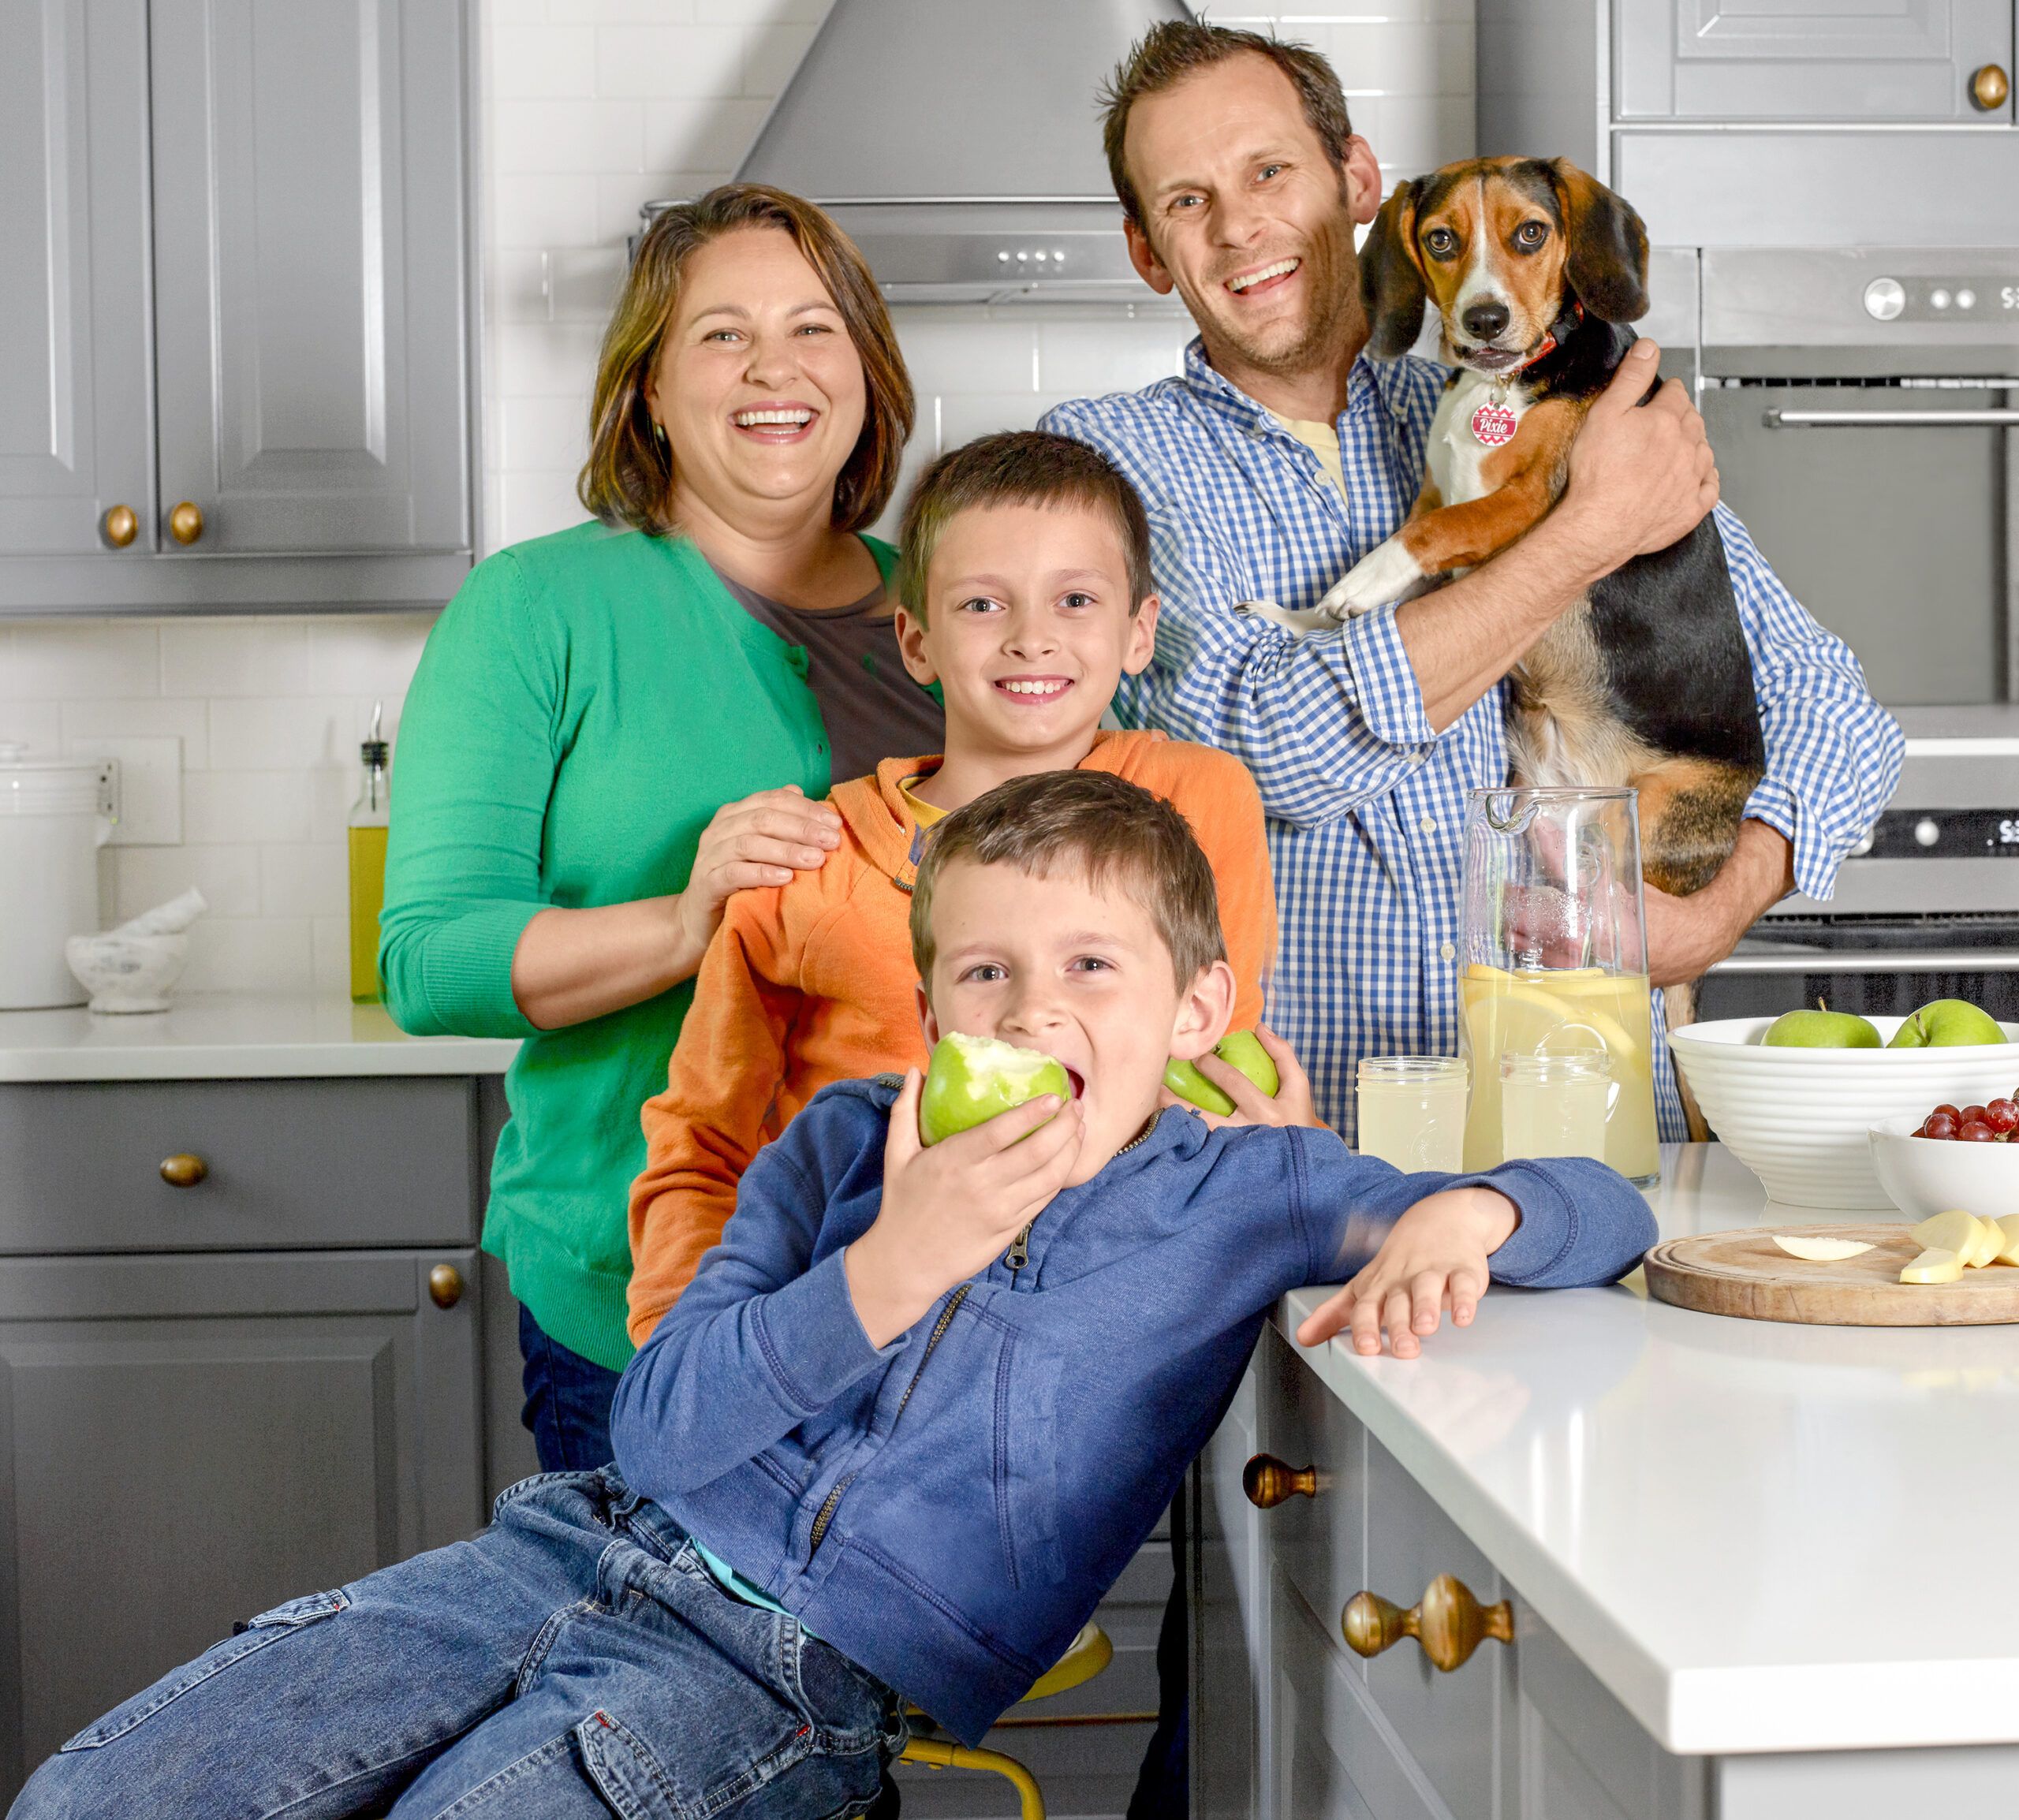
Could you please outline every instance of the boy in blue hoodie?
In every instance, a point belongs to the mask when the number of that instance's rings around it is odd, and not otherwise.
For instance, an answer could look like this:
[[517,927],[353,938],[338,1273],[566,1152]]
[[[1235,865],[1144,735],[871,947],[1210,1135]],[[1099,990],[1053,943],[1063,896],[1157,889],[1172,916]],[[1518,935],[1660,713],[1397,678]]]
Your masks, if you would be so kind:
[[15,1814],[323,1816],[760,1816],[818,1820],[866,1808],[904,1737],[907,1700],[972,1742],[1061,1654],[1140,1544],[1222,1412],[1267,1312],[1289,1287],[1352,1277],[1297,1336],[1413,1354],[1446,1310],[1465,1324],[1490,1280],[1542,1288],[1612,1281],[1654,1237],[1647,1204],[1618,1175],[1580,1158],[1512,1163],[1480,1177],[1405,1177],[1319,1129],[1216,1128],[1156,1103],[1166,1057],[1197,1057],[1223,1035],[1233,997],[1208,867],[1179,814],[1118,777],[1071,770],[1006,783],[942,822],[917,877],[912,925],[925,1031],[996,1038],[1057,1056],[1075,1081],[1072,1100],[1037,1099],[927,1150],[918,1139],[918,1074],[825,1089],[747,1171],[722,1242],[625,1373],[614,1410],[614,1468],[522,1482],[478,1537],[272,1611],[88,1729],[36,1773]]

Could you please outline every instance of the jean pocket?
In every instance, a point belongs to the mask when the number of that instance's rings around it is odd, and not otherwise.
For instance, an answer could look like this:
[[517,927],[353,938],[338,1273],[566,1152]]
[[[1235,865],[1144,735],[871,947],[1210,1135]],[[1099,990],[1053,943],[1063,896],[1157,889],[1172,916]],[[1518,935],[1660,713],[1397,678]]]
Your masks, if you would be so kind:
[[136,1695],[59,1747],[62,1753],[95,1749],[118,1738],[214,1676],[269,1644],[345,1610],[351,1602],[346,1593],[339,1590],[300,1597],[278,1606],[236,1627],[233,1635]]

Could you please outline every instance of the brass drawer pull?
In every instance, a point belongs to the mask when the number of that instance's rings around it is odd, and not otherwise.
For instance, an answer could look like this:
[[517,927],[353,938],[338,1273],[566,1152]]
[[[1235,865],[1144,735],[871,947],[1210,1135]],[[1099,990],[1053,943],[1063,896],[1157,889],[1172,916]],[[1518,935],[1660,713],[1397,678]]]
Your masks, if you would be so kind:
[[1987,64],[1973,73],[1970,85],[1971,99],[1980,110],[1989,112],[2002,106],[2009,97],[2010,88],[2006,73],[2002,67],[1995,64]]
[[180,1188],[192,1188],[203,1181],[208,1175],[207,1165],[201,1157],[188,1153],[177,1153],[164,1159],[159,1165],[159,1173],[162,1179],[170,1186]]
[[101,521],[101,535],[110,547],[125,548],[134,542],[139,527],[137,515],[131,507],[123,503],[113,506],[106,512]]
[[1469,1588],[1455,1577],[1444,1573],[1432,1580],[1416,1606],[1405,1611],[1368,1591],[1358,1591],[1345,1608],[1341,1624],[1347,1643],[1360,1657],[1372,1658],[1406,1636],[1416,1637],[1435,1667],[1447,1673],[1462,1665],[1487,1638],[1509,1645],[1513,1641],[1511,1604],[1504,1599],[1490,1607],[1482,1607]]
[[452,1265],[443,1263],[434,1266],[429,1273],[428,1288],[430,1296],[436,1306],[446,1310],[457,1306],[464,1293],[465,1281],[459,1270]]
[[1264,1453],[1252,1456],[1244,1469],[1242,1482],[1245,1494],[1252,1504],[1261,1509],[1270,1509],[1295,1494],[1314,1498],[1319,1490],[1318,1474],[1312,1466],[1293,1468],[1274,1456]]
[[204,516],[200,508],[192,502],[185,501],[177,505],[169,515],[169,527],[171,535],[178,544],[188,546],[201,538],[205,525]]

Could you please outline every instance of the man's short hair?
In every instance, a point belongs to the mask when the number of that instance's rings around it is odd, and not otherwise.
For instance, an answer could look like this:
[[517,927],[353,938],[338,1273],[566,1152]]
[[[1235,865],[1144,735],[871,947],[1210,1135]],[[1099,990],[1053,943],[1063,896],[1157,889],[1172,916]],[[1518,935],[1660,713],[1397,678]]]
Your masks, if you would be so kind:
[[1140,202],[1125,169],[1124,145],[1128,116],[1136,101],[1168,90],[1192,75],[1244,54],[1262,55],[1281,70],[1297,93],[1306,119],[1336,169],[1343,171],[1345,146],[1353,130],[1338,75],[1323,55],[1304,44],[1284,42],[1254,32],[1187,21],[1156,24],[1136,44],[1110,76],[1098,95],[1103,107],[1103,140],[1113,185],[1126,214],[1140,228],[1144,225]]
[[1030,877],[1074,876],[1097,892],[1121,886],[1145,905],[1170,954],[1180,987],[1226,955],[1212,869],[1184,815],[1168,802],[1110,773],[1078,770],[1034,774],[1000,784],[935,826],[914,884],[909,923],[915,965],[929,989],[937,949],[930,921],[936,885],[948,866],[957,863],[1011,865]]
[[905,606],[923,623],[926,619],[927,576],[932,556],[948,523],[961,511],[1001,505],[1077,504],[1107,513],[1121,539],[1133,611],[1154,591],[1148,519],[1133,483],[1103,454],[1084,443],[1035,429],[983,436],[938,458],[921,474],[908,500],[901,528],[898,590]]

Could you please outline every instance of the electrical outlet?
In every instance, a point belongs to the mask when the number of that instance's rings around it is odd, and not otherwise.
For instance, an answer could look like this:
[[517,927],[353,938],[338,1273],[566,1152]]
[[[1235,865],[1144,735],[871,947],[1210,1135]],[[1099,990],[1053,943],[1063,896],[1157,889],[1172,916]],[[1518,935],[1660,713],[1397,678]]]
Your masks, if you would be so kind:
[[115,736],[88,736],[73,738],[65,744],[69,756],[118,759],[120,770],[120,809],[109,845],[174,845],[182,844],[182,741],[179,737],[128,737]]

